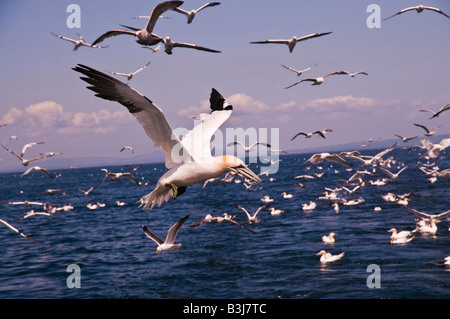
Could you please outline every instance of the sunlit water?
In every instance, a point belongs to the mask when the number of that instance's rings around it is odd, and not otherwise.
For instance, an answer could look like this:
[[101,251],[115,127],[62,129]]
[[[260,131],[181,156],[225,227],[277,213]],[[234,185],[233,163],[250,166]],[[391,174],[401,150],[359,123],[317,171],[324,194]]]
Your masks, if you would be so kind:
[[[414,216],[405,206],[385,201],[380,196],[390,192],[401,194],[412,192],[420,196],[411,200],[410,207],[433,215],[450,209],[450,180],[429,182],[418,168],[418,154],[397,148],[390,154],[408,167],[396,181],[384,186],[367,186],[350,195],[343,195],[347,199],[363,197],[366,201],[356,206],[340,206],[339,214],[325,201],[315,200],[324,193],[324,187],[334,188],[360,168],[356,161],[352,173],[339,164],[323,163],[306,170],[305,160],[312,154],[284,155],[277,174],[262,177],[263,181],[249,190],[239,183],[198,185],[190,187],[179,198],[151,211],[143,211],[137,203],[141,197],[152,190],[158,178],[165,170],[163,164],[142,165],[134,175],[152,183],[145,187],[138,187],[128,180],[106,181],[86,196],[76,188],[87,189],[101,180],[104,174],[99,167],[50,171],[56,178],[50,179],[39,171],[21,178],[19,173],[1,173],[0,195],[3,200],[12,201],[33,200],[52,203],[55,207],[71,203],[75,209],[52,217],[35,215],[18,221],[30,208],[23,205],[0,204],[1,218],[43,243],[34,243],[2,226],[0,230],[0,298],[303,298],[450,298],[450,267],[441,266],[444,258],[450,255],[449,223],[445,220],[439,222],[436,236],[419,234],[409,243],[402,245],[390,245],[388,229],[394,227],[401,231],[415,229]],[[169,227],[187,213],[190,217],[176,239],[183,244],[179,250],[156,254],[156,244],[145,235],[140,226],[144,224],[163,239]],[[272,207],[286,210],[280,216],[272,216],[267,209],[261,213],[262,221],[248,226],[244,212],[235,209],[235,202],[252,212],[264,204],[260,200],[265,194],[273,198]],[[206,223],[194,229],[188,226],[202,219],[208,213],[217,216],[226,213],[237,215],[236,220],[257,232],[250,233],[230,223]],[[344,258],[337,262],[321,266],[317,253],[323,249],[334,254],[345,252]],[[80,266],[79,288],[69,288],[67,267],[73,264]],[[367,282],[374,282],[369,265],[379,266],[379,288],[369,288]],[[294,175],[327,172],[323,177],[312,180],[293,180]],[[323,244],[320,237],[332,231],[338,234],[335,245]],[[311,200],[317,201],[317,208],[306,214],[300,205]],[[48,188],[63,188],[67,194],[46,195],[41,193]],[[105,203],[106,207],[91,211],[85,205],[98,202]],[[442,157],[437,164],[443,169],[449,167],[449,161]],[[109,167],[112,172],[129,171],[125,166]],[[294,198],[284,200],[280,194],[284,191],[293,194]],[[306,183],[306,188],[295,187],[294,182]],[[127,206],[117,206],[116,200],[127,202]],[[363,154],[374,154],[379,151],[363,150]],[[251,168],[258,173],[260,167],[252,163]],[[401,165],[390,168],[395,173]],[[373,210],[378,205],[382,211]],[[379,178],[386,176],[379,171]]]

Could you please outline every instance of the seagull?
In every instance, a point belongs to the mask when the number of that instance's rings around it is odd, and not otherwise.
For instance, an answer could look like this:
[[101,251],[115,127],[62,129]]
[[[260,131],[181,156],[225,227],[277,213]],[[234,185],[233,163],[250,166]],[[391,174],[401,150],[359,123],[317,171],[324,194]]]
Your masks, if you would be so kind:
[[30,210],[32,211],[26,212],[26,214],[22,217],[18,218],[15,220],[20,220],[28,218],[28,217],[41,215],[48,216],[55,216],[59,215],[55,213],[39,212],[35,212],[34,210]]
[[39,166],[35,166],[26,170],[21,176],[22,177],[23,177],[33,171],[41,171],[51,178],[53,178],[53,177],[49,171],[44,168],[43,168]]
[[419,136],[408,137],[404,137],[396,134],[394,135],[401,139],[404,143],[408,143],[407,142],[414,139],[418,137]]
[[434,11],[443,15],[447,17],[448,18],[450,18],[450,16],[449,16],[441,10],[440,9],[428,6],[420,5],[416,5],[418,6],[410,7],[406,8],[401,10],[389,17],[384,19],[385,20],[389,19],[393,17],[408,11],[416,10],[417,13],[420,13],[425,10],[429,10]]
[[344,252],[341,253],[337,255],[333,255],[329,253],[328,254],[325,250],[321,250],[317,255],[320,255],[320,262],[323,263],[327,263],[337,261],[341,259],[344,255]]
[[196,227],[202,225],[203,223],[210,222],[220,223],[225,221],[228,222],[232,223],[238,226],[243,229],[252,233],[256,233],[254,231],[248,228],[233,219],[237,216],[235,215],[230,215],[224,212],[223,216],[214,217],[210,214],[207,214],[204,219],[196,223],[190,225],[189,227]]
[[133,155],[134,153],[134,149],[130,146],[125,146],[121,148],[120,152],[123,152],[125,150],[130,150]]
[[333,232],[331,232],[328,236],[324,235],[323,234],[322,239],[323,243],[330,244],[334,244],[335,242],[335,238],[333,237],[339,235]]
[[152,192],[141,198],[141,205],[145,209],[152,209],[157,203],[159,207],[170,198],[175,199],[184,192],[188,186],[203,182],[210,178],[218,177],[227,172],[233,172],[256,182],[261,182],[260,178],[241,160],[234,156],[226,155],[214,157],[211,155],[210,142],[214,133],[231,115],[233,107],[227,103],[221,94],[213,88],[210,95],[210,102],[211,114],[199,114],[200,122],[180,140],[167,121],[162,110],[149,99],[127,85],[112,77],[84,65],[79,65],[73,69],[88,77],[80,78],[90,84],[89,89],[94,91],[98,97],[108,100],[116,101],[124,105],[142,126],[149,137],[155,144],[163,149],[165,157],[165,165],[169,170],[159,179],[155,188]]
[[316,85],[321,85],[324,81],[325,78],[332,75],[340,75],[347,74],[346,71],[335,71],[337,72],[332,72],[325,75],[321,77],[313,78],[306,78],[296,82],[284,88],[286,89],[290,88],[303,82],[308,82],[306,81],[313,82],[311,85],[315,86]]
[[106,174],[101,183],[107,179],[108,178],[110,178],[111,181],[117,181],[120,179],[125,178],[130,180],[134,183],[139,186],[144,186],[144,184],[138,181],[132,174],[128,172],[122,173],[121,172],[117,173],[110,172],[106,169],[103,169],[101,170],[106,172]]
[[129,80],[131,80],[132,77],[146,68],[151,62],[150,60],[149,62],[142,67],[133,72],[129,73],[109,72],[115,75],[124,76]]
[[122,25],[122,26],[130,30],[114,29],[106,32],[99,37],[94,41],[92,45],[94,45],[101,42],[107,38],[123,34],[133,35],[139,39],[135,41],[142,45],[153,46],[164,40],[161,37],[153,33],[152,33],[156,23],[159,18],[161,14],[168,10],[173,9],[183,4],[183,1],[167,1],[158,4],[154,7],[145,28],[141,29]]
[[259,220],[257,216],[258,214],[261,210],[269,208],[270,204],[267,204],[258,208],[256,212],[252,215],[244,208],[237,204],[235,204],[235,207],[240,210],[244,211],[246,214],[248,219],[248,223],[252,224],[255,223],[259,222]]
[[220,53],[222,51],[219,51],[211,49],[201,46],[193,44],[178,42],[172,41],[170,37],[166,36],[163,40],[163,41],[165,48],[165,52],[171,56],[173,48],[178,47],[189,48],[203,51],[216,53]]
[[391,181],[395,181],[398,177],[401,172],[408,168],[408,166],[406,166],[401,169],[396,173],[393,173],[386,169],[386,168],[378,166],[377,169],[383,172],[389,176],[389,180]]
[[316,164],[320,163],[325,160],[335,162],[343,165],[348,167],[353,165],[347,161],[342,157],[336,154],[332,154],[324,152],[325,153],[318,153],[311,156],[307,161],[308,162],[312,162],[310,163]]
[[311,69],[316,66],[318,65],[316,64],[314,65],[302,70],[297,70],[291,67],[281,64],[281,66],[287,69],[296,73],[298,77],[299,76],[301,75],[305,72]]
[[306,138],[310,138],[315,134],[319,135],[320,136],[325,139],[325,134],[333,131],[330,129],[326,129],[322,131],[318,130],[315,131],[310,133],[309,132],[305,132],[301,131],[297,133],[294,137],[292,137],[291,141],[295,139],[296,137],[300,135],[304,135]]
[[362,162],[362,166],[371,166],[376,164],[380,161],[383,156],[397,147],[398,145],[396,142],[394,145],[380,152],[373,156],[365,156],[365,159],[363,156],[359,156],[354,154],[351,154],[347,156],[349,158],[356,159]]
[[246,147],[245,145],[238,141],[237,141],[227,144],[227,146],[238,145],[242,146],[247,153],[249,152],[258,145],[263,145],[270,148],[271,146],[271,145],[266,143],[260,142],[256,142],[251,145],[252,146]]
[[1,219],[0,218],[0,223],[1,223],[15,232],[20,235],[26,238],[35,242],[40,242],[27,235],[22,232],[7,222]]
[[189,214],[188,214],[173,225],[168,231],[165,241],[164,241],[154,234],[144,225],[141,226],[146,236],[153,240],[158,245],[156,253],[160,253],[161,251],[176,250],[181,247],[181,243],[174,244],[177,235],[180,229],[189,217]]
[[252,44],[264,44],[268,43],[281,44],[285,44],[289,47],[289,51],[291,54],[294,48],[297,43],[298,42],[306,40],[313,38],[323,36],[329,34],[333,32],[326,32],[324,33],[316,33],[307,35],[300,37],[293,36],[291,39],[278,39],[268,40],[249,42]]
[[414,125],[420,127],[426,131],[425,136],[431,136],[435,135],[437,128],[441,127],[440,126],[440,125],[433,129],[434,130],[429,130],[426,126],[414,123]]
[[428,220],[434,219],[435,220],[440,220],[447,217],[448,216],[450,216],[450,210],[446,211],[442,213],[436,214],[430,214],[424,213],[412,208],[408,207],[408,209],[418,217],[418,218]]
[[388,232],[392,232],[392,234],[390,237],[390,242],[393,244],[402,244],[410,242],[414,237],[413,233],[415,232],[411,231],[403,231],[397,232],[397,230],[396,228],[392,228],[388,230]]
[[361,74],[364,75],[368,75],[368,73],[361,71],[357,71],[359,72],[352,73],[348,71],[341,71],[345,73],[343,74],[347,74],[351,77],[354,77]]
[[32,143],[25,144],[20,155],[11,150],[7,148],[2,144],[0,144],[3,148],[21,160],[23,166],[28,166],[28,165],[30,162],[46,158],[46,156],[40,156],[30,159],[26,159],[24,158],[25,152],[26,150],[34,145],[38,144],[42,144],[45,142],[34,142]]
[[450,138],[443,138],[440,143],[436,143],[436,144],[433,143],[427,139],[422,139],[420,140],[423,146],[422,148],[427,150],[429,158],[433,158],[434,159],[438,157],[440,152],[445,150],[446,148],[450,146]]
[[200,11],[208,7],[211,7],[216,6],[220,4],[220,2],[210,2],[208,3],[207,3],[195,10],[186,11],[178,7],[177,7],[171,10],[184,14],[185,15],[186,15],[188,24],[192,23],[193,19],[194,19],[196,14]]
[[70,38],[59,35],[52,32],[50,32],[50,33],[59,38],[70,42],[74,44],[73,51],[75,51],[81,46],[83,46],[95,48],[106,48],[109,46],[98,46],[89,44],[85,42],[84,43],[84,38],[82,35],[78,34],[77,35],[79,36],[79,40],[75,40]]
[[433,114],[431,118],[429,119],[432,119],[439,116],[442,112],[450,110],[450,103],[442,107],[436,112],[428,109],[423,109],[419,111],[424,112],[431,112]]

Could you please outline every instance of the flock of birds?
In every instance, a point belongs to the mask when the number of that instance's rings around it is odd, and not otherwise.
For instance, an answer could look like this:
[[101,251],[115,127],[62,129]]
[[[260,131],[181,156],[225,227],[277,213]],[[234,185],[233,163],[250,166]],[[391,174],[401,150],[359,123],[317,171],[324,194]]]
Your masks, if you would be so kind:
[[[213,88],[210,95],[210,113],[203,113],[198,116],[201,122],[181,138],[176,137],[162,110],[148,98],[126,84],[111,76],[85,65],[78,64],[73,70],[81,74],[80,79],[88,84],[87,88],[95,93],[98,98],[117,102],[125,106],[136,119],[151,140],[164,151],[166,171],[158,180],[153,191],[141,198],[141,207],[151,210],[156,206],[160,207],[166,201],[178,199],[191,185],[216,181],[224,184],[233,180],[240,176],[248,189],[261,182],[260,175],[255,174],[243,160],[231,155],[211,156],[210,142],[214,133],[231,115],[233,108],[217,90]],[[391,147],[384,150],[373,156],[363,155],[359,151],[343,152],[339,154],[321,153],[315,154],[308,159],[307,163],[314,165],[327,161],[340,164],[350,171],[355,167],[354,160],[364,169],[359,169],[339,187],[327,189],[318,200],[325,200],[339,213],[339,205],[357,205],[365,201],[362,197],[352,200],[346,200],[341,194],[345,192],[352,194],[369,185],[381,186],[395,181],[407,167],[403,167],[395,173],[389,169],[397,163],[393,157],[383,158],[399,145],[397,143]],[[158,4],[154,7],[146,25],[143,29],[126,26],[122,29],[113,29],[101,34],[91,45],[85,42],[81,35],[78,41],[55,34],[59,38],[73,43],[75,51],[81,46],[96,48],[106,48],[97,45],[108,38],[120,35],[130,35],[137,38],[136,42],[156,52],[159,48],[149,48],[162,43],[167,54],[171,54],[174,47],[181,47],[217,53],[219,51],[196,45],[171,41],[170,37],[162,37],[153,33],[156,22],[166,11],[171,10],[186,15],[188,24],[192,22],[196,14],[203,9],[219,5],[219,2],[210,2],[195,10],[187,11],[180,8],[184,1],[167,1]],[[450,216],[450,210],[436,215],[427,214],[408,207],[415,216],[416,228],[410,231],[398,231],[394,227],[389,230],[392,234],[390,238],[392,244],[411,242],[417,232],[435,234],[437,229],[436,222]],[[426,151],[424,157],[433,163],[419,167],[433,183],[437,178],[448,178],[450,174],[449,169],[442,169],[437,166],[437,159],[440,153],[450,146],[450,138],[443,139],[440,143],[435,144],[423,137],[420,144],[413,147]],[[142,224],[143,233],[157,244],[157,252],[177,249],[182,245],[175,242],[178,232],[190,216],[186,215],[178,221],[170,228],[164,241]],[[286,44],[291,54],[298,42],[329,35],[333,32],[325,32],[287,39],[275,39],[249,42],[253,44]],[[58,155],[54,152],[43,153],[37,158],[25,159],[25,152],[29,148],[42,142],[36,142],[24,146],[20,155],[1,144],[4,149],[19,159],[24,167],[35,161]],[[235,215],[212,216],[208,214],[204,219],[189,226],[196,227],[209,222],[230,222],[249,232],[255,232],[248,227],[235,221]],[[287,87],[292,87],[304,82],[311,82],[313,86],[322,84],[325,78],[334,75],[346,75],[352,77],[369,74],[363,72],[336,71],[317,78],[308,78],[302,79]],[[272,200],[267,194],[262,200],[265,204],[252,213],[236,203],[236,208],[246,214],[249,225],[259,222],[258,215],[269,207]],[[116,180],[126,177],[139,186],[148,185],[137,180],[131,173],[113,173],[104,168],[105,176],[99,184],[107,179]],[[311,138],[314,134],[324,139],[333,129],[327,129],[310,132],[300,131],[293,136],[291,141],[300,136]],[[406,206],[412,194],[397,195],[388,193],[385,199]],[[334,256],[322,249],[318,254],[322,263],[338,261],[344,256],[344,252]],[[424,10],[432,10],[449,17],[439,9],[422,6],[418,6],[401,10],[388,19],[413,9],[420,13]],[[148,66],[149,62],[133,73],[110,72],[114,75],[123,76],[129,80]],[[431,119],[436,118],[444,112],[450,110],[450,103],[437,111],[421,110],[433,114]],[[270,149],[270,144],[258,142],[248,148],[238,141],[227,146],[239,144],[248,152],[258,145],[263,145]],[[0,220],[1,223],[17,233],[29,239],[34,240],[4,220]],[[317,206],[315,201],[302,204],[303,211],[313,211]],[[300,77],[304,72],[311,70],[314,66],[300,71],[282,64],[282,67],[294,72]],[[379,171],[388,177],[372,181],[365,181],[364,176],[378,176]],[[334,243],[336,234],[332,232],[327,236],[321,237],[324,243]],[[426,130],[426,137],[434,135],[437,129],[429,130],[424,125],[413,124]],[[52,177],[45,169],[35,166],[21,176],[39,170]],[[270,207],[271,215],[283,214],[283,210]],[[418,137],[404,137],[397,135],[404,143]],[[320,176],[299,175],[294,178],[320,178]],[[57,211],[50,205],[44,214],[51,214]],[[92,186],[88,191],[80,189],[86,196],[96,187]],[[22,218],[41,213],[32,211]],[[126,146],[120,151],[129,150],[133,152],[132,147]],[[283,198],[291,198],[294,196],[285,192]],[[173,149],[178,150],[178,156],[173,156]],[[70,205],[61,209],[66,210],[70,209]],[[296,183],[300,187],[306,187],[301,183]],[[219,177],[226,173],[225,178]]]

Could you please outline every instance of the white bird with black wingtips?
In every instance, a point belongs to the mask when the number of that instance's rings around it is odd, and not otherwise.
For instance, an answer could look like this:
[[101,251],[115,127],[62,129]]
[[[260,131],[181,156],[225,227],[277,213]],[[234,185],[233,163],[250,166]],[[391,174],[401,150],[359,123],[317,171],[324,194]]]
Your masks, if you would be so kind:
[[147,237],[153,240],[158,245],[156,253],[160,253],[162,251],[175,250],[179,249],[182,245],[181,243],[174,244],[177,235],[183,225],[189,217],[189,215],[187,215],[181,219],[177,222],[169,229],[166,237],[164,241],[156,235],[149,230],[145,225],[142,225],[142,228]]

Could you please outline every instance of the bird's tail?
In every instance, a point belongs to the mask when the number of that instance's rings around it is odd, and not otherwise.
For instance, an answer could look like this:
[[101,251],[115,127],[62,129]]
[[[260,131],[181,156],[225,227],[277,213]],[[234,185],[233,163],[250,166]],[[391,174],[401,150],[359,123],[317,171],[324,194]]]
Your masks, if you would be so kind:
[[155,188],[152,192],[144,196],[140,199],[141,205],[138,207],[143,207],[144,211],[148,209],[152,210],[156,203],[157,204],[159,208],[163,203],[168,201],[173,195],[174,192],[172,188],[163,186],[158,186],[160,187]]

